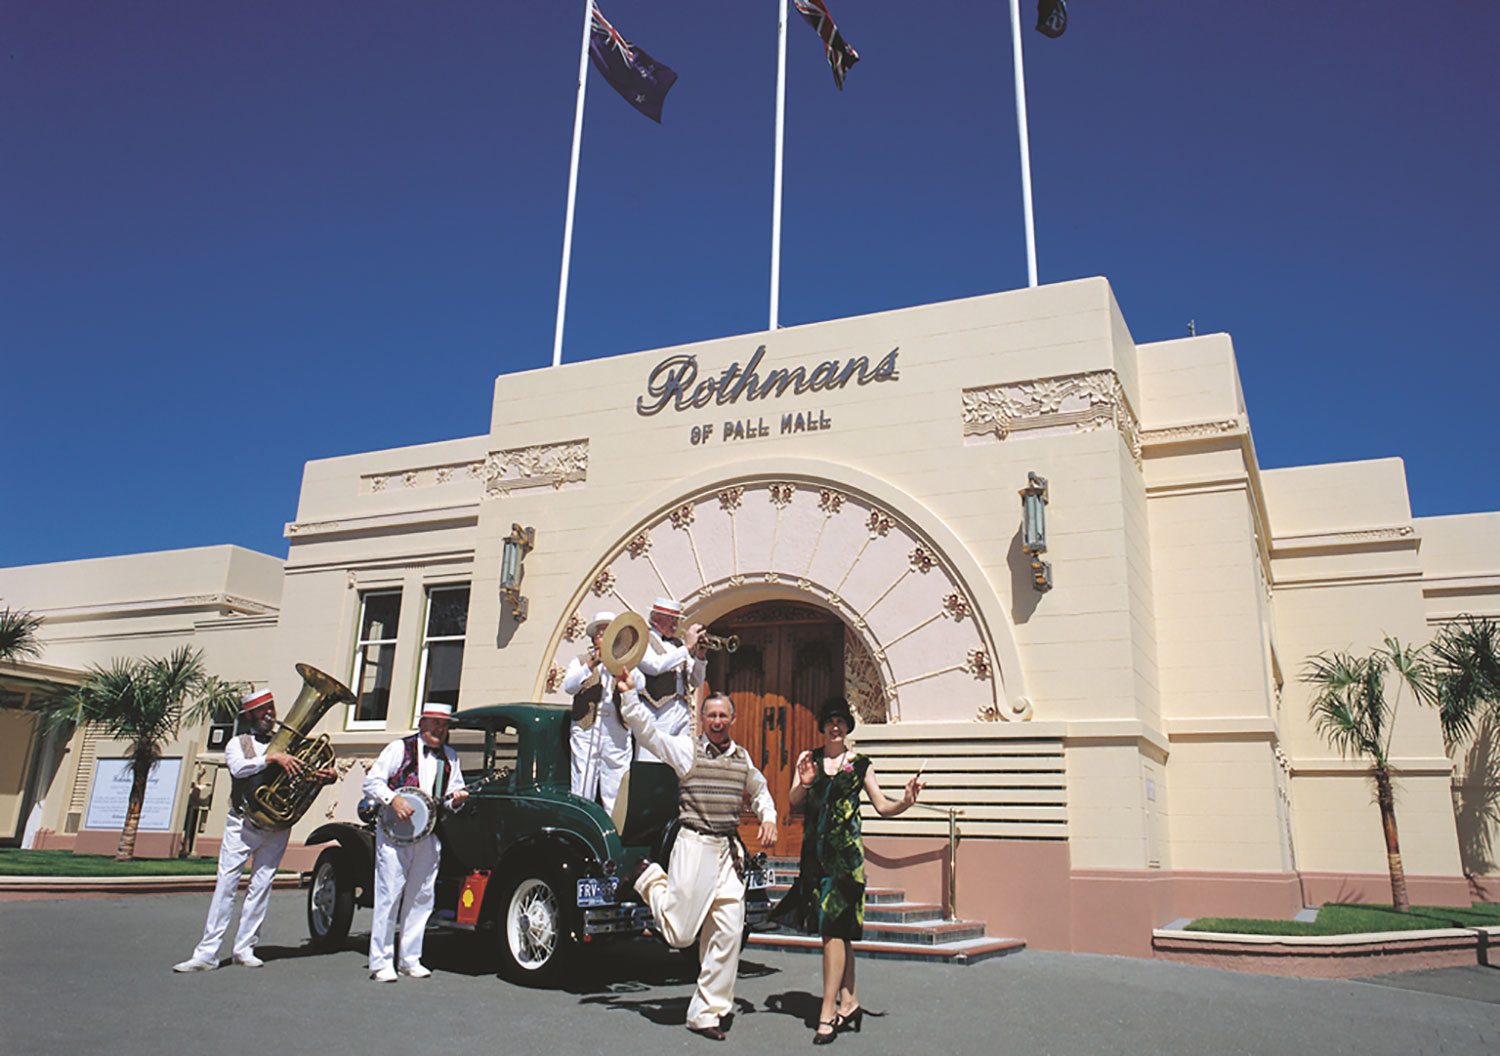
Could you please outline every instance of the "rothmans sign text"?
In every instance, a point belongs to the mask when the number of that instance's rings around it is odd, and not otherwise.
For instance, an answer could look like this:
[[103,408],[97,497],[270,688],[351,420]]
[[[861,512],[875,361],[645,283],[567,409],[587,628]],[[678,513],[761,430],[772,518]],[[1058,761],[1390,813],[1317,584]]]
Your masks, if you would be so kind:
[[758,369],[767,349],[762,344],[745,365],[733,361],[720,375],[711,375],[699,381],[699,367],[695,354],[674,355],[661,361],[649,375],[646,395],[637,398],[637,413],[643,416],[651,416],[669,408],[680,411],[716,405],[723,406],[735,403],[743,397],[747,401],[779,397],[790,391],[797,395],[845,388],[851,381],[859,386],[898,379],[897,362],[899,348],[894,348],[873,366],[865,355],[843,360],[825,360],[808,369],[804,366],[769,370],[762,374]]

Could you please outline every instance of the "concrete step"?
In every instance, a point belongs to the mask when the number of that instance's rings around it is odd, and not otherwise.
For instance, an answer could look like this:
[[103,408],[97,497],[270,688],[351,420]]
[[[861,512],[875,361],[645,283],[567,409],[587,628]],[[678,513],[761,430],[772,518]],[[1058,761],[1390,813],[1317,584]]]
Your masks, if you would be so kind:
[[[888,888],[866,888],[866,905],[900,903],[905,902],[905,893],[902,889]],[[790,888],[790,882],[769,885],[767,889],[773,901],[779,899],[785,895]]]
[[986,930],[984,923],[977,921],[925,921],[909,923],[867,921],[864,930],[865,939],[876,941],[906,942],[931,945],[983,938]]
[[936,904],[908,902],[867,905],[865,912],[865,923],[889,923],[912,924],[927,922],[934,923],[942,923],[942,907]]
[[[939,963],[969,964],[1022,951],[1025,947],[1024,940],[1009,938],[972,938],[947,942],[926,944],[917,942],[876,940],[868,938],[852,943],[858,957]],[[822,944],[818,937],[791,933],[757,933],[750,936],[749,943],[752,947],[790,952],[820,953]]]

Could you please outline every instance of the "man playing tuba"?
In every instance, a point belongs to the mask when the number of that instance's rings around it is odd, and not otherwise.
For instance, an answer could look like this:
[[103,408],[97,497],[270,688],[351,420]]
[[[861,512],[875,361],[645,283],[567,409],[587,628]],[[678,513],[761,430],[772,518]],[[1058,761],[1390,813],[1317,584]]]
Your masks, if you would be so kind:
[[[276,726],[276,707],[270,689],[248,691],[242,699],[239,720],[244,732],[230,740],[225,748],[225,762],[232,778],[230,811],[225,823],[218,861],[218,876],[201,941],[190,958],[173,966],[176,972],[208,971],[218,968],[220,947],[230,919],[242,869],[248,859],[252,861],[252,872],[233,948],[233,963],[248,967],[261,967],[263,962],[253,954],[266,913],[272,882],[288,843],[290,828],[273,831],[261,829],[243,815],[252,792],[282,771],[295,776],[305,769],[298,757],[282,752],[266,753]],[[325,785],[337,777],[332,770],[323,770],[311,775]]]

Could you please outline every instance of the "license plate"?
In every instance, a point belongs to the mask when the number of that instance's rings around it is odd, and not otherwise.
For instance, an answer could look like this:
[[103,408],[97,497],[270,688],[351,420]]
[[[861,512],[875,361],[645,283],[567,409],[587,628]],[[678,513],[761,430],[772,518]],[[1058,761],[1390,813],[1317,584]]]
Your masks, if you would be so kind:
[[753,890],[765,889],[775,884],[775,876],[774,869],[767,867],[757,872],[751,871],[748,880],[748,889]]
[[615,903],[616,878],[582,878],[577,881],[577,906],[584,907],[607,905]]

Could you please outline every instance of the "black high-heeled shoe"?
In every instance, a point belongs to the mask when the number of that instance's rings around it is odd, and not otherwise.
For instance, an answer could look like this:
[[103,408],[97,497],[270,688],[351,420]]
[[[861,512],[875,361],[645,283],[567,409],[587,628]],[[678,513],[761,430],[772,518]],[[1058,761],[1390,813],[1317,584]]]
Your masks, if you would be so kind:
[[832,1028],[829,1032],[825,1034],[815,1030],[813,1041],[813,1045],[824,1045],[832,1043],[836,1040],[838,1032],[838,1023],[839,1017],[836,1016],[834,1020],[830,1021],[819,1021],[818,1026],[820,1027],[826,1025]]
[[851,1013],[837,1015],[834,1024],[835,1033],[851,1032],[856,1033],[861,1031],[864,1012],[863,1007],[857,1007]]

